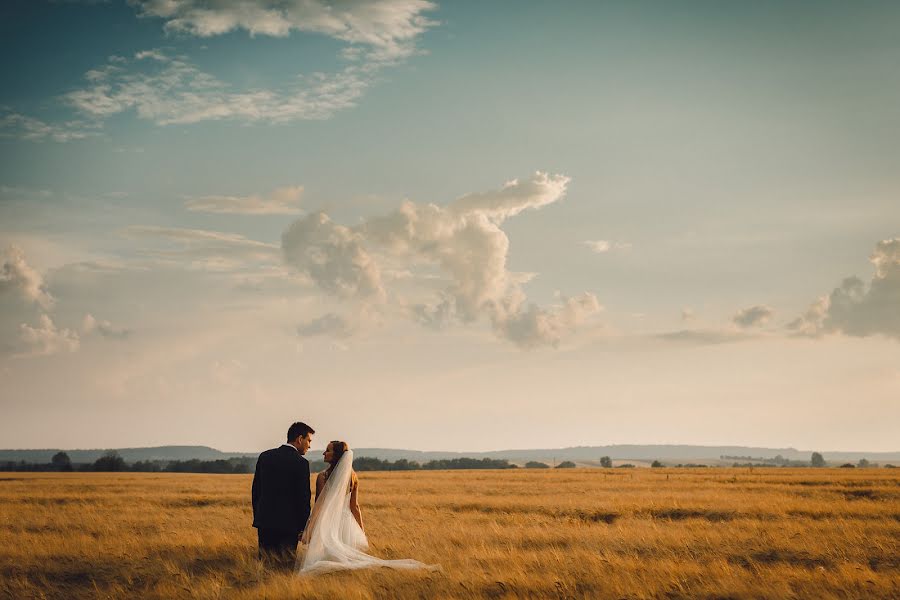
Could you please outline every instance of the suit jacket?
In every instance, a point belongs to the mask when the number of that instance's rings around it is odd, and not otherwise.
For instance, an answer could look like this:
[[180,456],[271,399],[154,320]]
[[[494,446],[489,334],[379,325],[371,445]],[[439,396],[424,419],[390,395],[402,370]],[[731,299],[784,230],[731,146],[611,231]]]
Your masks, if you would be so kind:
[[309,463],[295,448],[286,446],[264,451],[258,458],[252,485],[253,527],[299,534],[303,531],[310,514],[311,489]]

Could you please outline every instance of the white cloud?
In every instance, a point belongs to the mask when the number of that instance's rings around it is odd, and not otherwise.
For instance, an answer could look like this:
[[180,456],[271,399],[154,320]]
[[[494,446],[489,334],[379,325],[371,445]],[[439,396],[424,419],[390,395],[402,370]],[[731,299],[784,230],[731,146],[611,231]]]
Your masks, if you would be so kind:
[[82,321],[82,330],[83,334],[88,335],[96,332],[103,337],[114,339],[123,339],[128,337],[131,333],[126,329],[116,327],[106,320],[98,320],[90,313],[85,315]]
[[140,16],[165,19],[165,30],[205,37],[220,35],[238,29],[243,29],[254,35],[285,37],[293,31],[319,33],[351,44],[364,46],[380,60],[396,60],[408,56],[415,51],[415,39],[436,23],[422,14],[437,8],[435,4],[422,0],[376,0],[333,3],[320,0],[219,0],[213,3],[203,0],[129,0]]
[[582,243],[589,247],[594,252],[600,254],[608,252],[612,250],[630,250],[633,244],[626,242],[617,242],[606,240],[587,240]]
[[42,313],[36,328],[24,323],[20,325],[20,340],[27,346],[28,350],[19,356],[41,356],[55,354],[61,352],[75,352],[79,347],[80,341],[77,333],[68,329],[58,329],[48,315]]
[[413,263],[438,264],[451,283],[442,293],[437,304],[417,306],[415,312],[419,319],[434,324],[447,322],[452,316],[469,323],[486,314],[502,331],[504,321],[517,315],[518,311],[524,310],[524,296],[519,289],[521,278],[507,270],[506,264],[510,240],[500,226],[504,220],[525,210],[541,208],[558,201],[564,196],[569,177],[538,172],[525,181],[513,180],[497,190],[463,196],[443,207],[405,202],[398,211],[385,216],[371,219],[358,227],[366,239],[396,256],[406,257]]
[[511,313],[502,318],[494,320],[494,328],[498,335],[511,341],[522,348],[532,348],[545,345],[557,346],[565,334],[573,331],[589,317],[603,309],[594,294],[586,293],[570,298],[563,298],[563,304],[546,310],[531,303],[527,309],[517,308]]
[[291,74],[290,83],[276,89],[238,90],[199,68],[183,56],[172,56],[160,49],[138,50],[131,60],[119,55],[109,56],[106,64],[88,70],[84,76],[88,86],[63,94],[62,101],[91,120],[72,120],[56,125],[6,109],[0,116],[0,134],[31,140],[51,139],[61,142],[92,136],[105,118],[133,109],[139,118],[161,125],[185,124],[224,119],[252,122],[283,123],[292,121],[328,119],[337,112],[354,106],[382,69],[393,66],[416,53],[417,38],[436,23],[423,15],[437,6],[424,0],[382,0],[335,3],[311,0],[130,0],[140,17],[164,19],[166,31],[208,37],[243,28],[252,35],[287,36],[293,31],[323,34],[348,44],[339,53],[348,65],[335,73],[315,73],[304,76]]
[[349,228],[335,223],[324,213],[319,212],[297,220],[282,234],[282,249],[287,263],[310,278],[324,290],[342,297],[354,297],[362,299],[380,301],[385,295],[379,266],[372,256],[365,250],[362,236]]
[[154,49],[150,49],[152,50],[147,50],[136,52],[134,56],[136,60],[152,59],[161,62],[167,62],[168,58],[162,51]]
[[587,240],[583,243],[586,245],[593,251],[596,253],[604,253],[610,250],[612,246],[611,242],[604,240],[599,240],[593,241]]
[[870,257],[876,271],[868,284],[858,277],[848,277],[828,295],[820,298],[810,306],[806,313],[789,324],[788,328],[799,335],[817,337],[826,333],[839,332],[846,335],[864,337],[874,335],[881,335],[900,339],[900,237],[879,241]]
[[756,305],[741,310],[736,313],[732,320],[737,326],[744,328],[757,327],[767,324],[775,313],[770,307],[763,305]]
[[528,305],[520,286],[534,274],[511,273],[506,267],[510,241],[500,226],[508,218],[530,209],[537,209],[559,201],[564,195],[569,178],[538,172],[526,180],[512,180],[497,190],[466,195],[442,206],[404,202],[397,211],[367,220],[352,228],[334,224],[324,212],[299,219],[284,234],[282,244],[287,262],[314,280],[322,289],[345,298],[388,300],[381,264],[390,261],[402,263],[402,268],[391,270],[410,271],[412,276],[403,280],[407,283],[424,281],[416,273],[423,268],[439,267],[445,286],[431,302],[406,304],[402,298],[399,302],[414,320],[434,328],[441,328],[456,320],[471,323],[485,316],[500,336],[524,347],[558,343],[562,334],[574,328],[586,316],[600,310],[596,298],[588,294],[565,300],[562,306],[546,309]]
[[82,120],[72,120],[56,124],[48,123],[36,118],[24,115],[6,108],[0,108],[0,137],[13,137],[25,140],[38,142],[49,140],[60,142],[67,142],[97,135],[99,124],[87,122]]
[[276,189],[267,197],[262,197],[258,195],[242,196],[217,196],[213,195],[187,199],[185,206],[189,211],[228,214],[269,215],[299,214],[301,211],[299,205],[303,191],[303,186],[289,186]]
[[168,57],[158,50],[144,52],[151,53],[156,60],[132,63],[127,71],[121,60],[88,72],[90,86],[64,94],[63,100],[77,110],[97,120],[134,109],[138,117],[160,125],[187,124],[210,120],[232,119],[257,122],[282,123],[295,120],[318,120],[330,118],[337,111],[354,106],[355,102],[372,82],[374,74],[365,66],[352,65],[334,74],[317,73],[310,76],[291,78],[296,82],[277,90],[257,89],[250,91],[233,91],[230,86],[192,64],[184,57]]
[[54,300],[47,290],[42,277],[26,260],[24,252],[17,246],[11,245],[2,252],[3,263],[0,272],[0,294],[7,292],[14,292],[27,302],[35,304],[46,310],[52,307]]

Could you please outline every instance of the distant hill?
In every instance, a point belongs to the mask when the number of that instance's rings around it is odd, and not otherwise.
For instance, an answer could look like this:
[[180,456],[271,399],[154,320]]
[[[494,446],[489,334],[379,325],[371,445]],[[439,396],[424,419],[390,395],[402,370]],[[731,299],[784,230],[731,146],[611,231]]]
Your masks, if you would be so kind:
[[[403,458],[420,462],[464,457],[479,458],[506,459],[512,462],[566,460],[582,464],[594,464],[604,455],[616,460],[650,461],[657,459],[664,461],[691,462],[707,461],[727,464],[743,461],[719,458],[723,456],[747,456],[757,458],[774,458],[779,455],[788,460],[809,460],[813,451],[790,448],[775,448],[732,446],[662,445],[610,445],[606,446],[587,446],[556,449],[520,449],[484,452],[457,452],[423,451],[383,448],[354,448],[355,455],[393,461]],[[205,446],[160,446],[143,448],[121,448],[115,449],[128,463],[143,460],[215,460],[258,455],[259,451],[241,452],[224,452]],[[861,457],[877,463],[900,462],[900,452],[872,452],[819,450],[828,462],[843,461],[857,462]],[[0,450],[0,461],[22,461],[46,464],[59,449],[10,450]],[[108,451],[104,449],[64,450],[75,464],[92,462]],[[322,450],[311,450],[308,456],[311,460],[319,460]]]

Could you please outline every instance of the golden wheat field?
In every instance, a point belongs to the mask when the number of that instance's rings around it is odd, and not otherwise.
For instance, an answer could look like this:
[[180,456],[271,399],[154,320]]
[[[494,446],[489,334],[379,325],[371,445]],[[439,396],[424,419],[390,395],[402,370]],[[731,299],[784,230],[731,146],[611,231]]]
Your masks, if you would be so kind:
[[414,558],[441,566],[439,573],[378,570],[305,578],[262,571],[257,564],[255,530],[250,527],[250,476],[170,474],[44,474],[0,473],[0,589],[3,598],[636,598],[900,598],[900,475],[885,469],[601,469],[361,473],[361,503],[373,554],[389,558]]

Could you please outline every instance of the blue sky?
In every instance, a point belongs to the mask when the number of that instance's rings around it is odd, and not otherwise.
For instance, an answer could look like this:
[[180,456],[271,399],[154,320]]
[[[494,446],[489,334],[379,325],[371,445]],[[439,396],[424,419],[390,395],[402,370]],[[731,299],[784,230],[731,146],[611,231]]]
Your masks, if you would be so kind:
[[[205,443],[227,449],[264,447],[293,418],[305,418],[359,445],[463,450],[624,442],[736,443],[892,450],[900,415],[900,247],[898,185],[900,10],[895,3],[614,3],[345,2],[137,0],[130,2],[6,2],[1,9],[0,111],[0,296],[4,411],[16,417],[0,427],[1,446],[43,447],[47,430],[65,446]],[[192,427],[173,425],[166,407],[193,415]],[[135,438],[127,423],[137,414],[148,427]],[[848,397],[866,409],[848,419]]]

